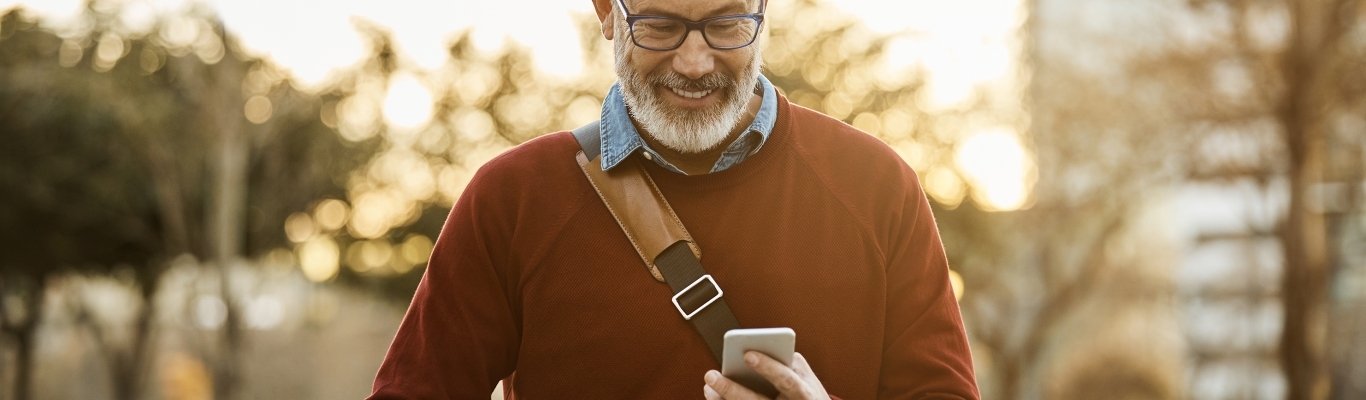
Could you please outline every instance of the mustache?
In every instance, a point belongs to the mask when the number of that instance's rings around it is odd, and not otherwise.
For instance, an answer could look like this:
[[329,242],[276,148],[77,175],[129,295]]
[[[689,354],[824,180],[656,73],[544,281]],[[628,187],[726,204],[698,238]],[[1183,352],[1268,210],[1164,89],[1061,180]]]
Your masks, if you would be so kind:
[[736,84],[735,80],[721,73],[717,72],[708,73],[697,79],[691,79],[675,71],[666,71],[658,74],[651,74],[647,79],[647,83],[652,86],[659,85],[691,91],[703,91],[728,88]]

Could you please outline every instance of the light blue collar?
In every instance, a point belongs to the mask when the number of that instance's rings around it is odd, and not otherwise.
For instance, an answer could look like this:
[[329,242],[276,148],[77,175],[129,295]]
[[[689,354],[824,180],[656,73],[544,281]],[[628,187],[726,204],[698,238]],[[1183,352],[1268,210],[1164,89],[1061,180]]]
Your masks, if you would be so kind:
[[[623,96],[617,83],[612,86],[603,103],[601,114],[601,153],[603,170],[608,170],[616,166],[638,149],[648,152],[651,159],[666,169],[679,173],[683,172],[665,160],[645,143],[631,121]],[[717,172],[735,165],[757,152],[767,140],[776,122],[777,110],[777,96],[776,89],[766,77],[759,75],[758,80],[762,90],[762,100],[760,108],[748,130],[728,146],[711,172]]]

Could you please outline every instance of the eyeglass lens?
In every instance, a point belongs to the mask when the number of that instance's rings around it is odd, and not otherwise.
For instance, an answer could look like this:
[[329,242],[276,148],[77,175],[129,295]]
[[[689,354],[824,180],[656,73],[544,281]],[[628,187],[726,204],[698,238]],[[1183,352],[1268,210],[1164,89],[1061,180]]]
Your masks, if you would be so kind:
[[[708,21],[704,24],[702,30],[704,38],[710,46],[717,48],[732,48],[745,46],[753,40],[757,33],[758,23],[755,19],[744,16],[738,16],[733,18],[725,18]],[[632,27],[634,39],[639,46],[655,49],[669,49],[677,47],[685,40],[688,30],[684,22],[668,19],[645,19],[636,21]]]

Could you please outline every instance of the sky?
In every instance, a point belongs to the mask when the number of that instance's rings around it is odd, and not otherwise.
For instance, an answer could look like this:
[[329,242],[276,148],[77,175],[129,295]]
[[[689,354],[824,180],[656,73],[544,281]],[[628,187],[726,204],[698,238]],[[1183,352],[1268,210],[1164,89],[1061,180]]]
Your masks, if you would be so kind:
[[[590,0],[512,0],[490,1],[456,0],[437,1],[425,0],[111,0],[122,3],[123,18],[133,26],[150,25],[157,14],[171,14],[193,5],[205,5],[220,13],[228,29],[237,35],[248,50],[271,59],[291,71],[305,87],[324,82],[331,71],[351,65],[363,56],[362,38],[355,31],[355,21],[370,21],[392,31],[402,52],[424,68],[433,68],[445,62],[447,42],[468,28],[478,48],[494,50],[510,39],[530,48],[539,68],[550,74],[571,78],[581,72],[580,44],[571,17],[593,13]],[[836,6],[860,18],[875,32],[907,32],[905,38],[892,44],[889,54],[889,69],[918,64],[930,71],[931,98],[948,108],[968,97],[973,86],[1008,78],[1014,69],[1015,51],[1011,38],[1019,22],[1019,0],[897,0],[833,0]],[[85,0],[0,0],[0,11],[19,4],[58,24],[74,19]],[[770,7],[781,7],[787,0],[771,0]]]

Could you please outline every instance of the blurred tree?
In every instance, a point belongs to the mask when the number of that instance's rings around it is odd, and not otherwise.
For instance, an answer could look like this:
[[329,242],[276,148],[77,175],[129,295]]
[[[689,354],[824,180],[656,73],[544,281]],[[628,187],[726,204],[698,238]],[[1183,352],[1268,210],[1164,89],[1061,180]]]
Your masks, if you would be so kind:
[[[1287,209],[1264,227],[1251,220],[1241,237],[1198,238],[1247,241],[1263,236],[1278,239],[1284,255],[1282,287],[1269,293],[1254,288],[1245,293],[1197,294],[1206,300],[1237,298],[1254,303],[1279,297],[1284,309],[1278,358],[1287,383],[1288,399],[1355,398],[1360,395],[1339,393],[1329,381],[1325,350],[1342,344],[1325,344],[1334,236],[1328,217],[1348,211],[1348,193],[1361,182],[1363,129],[1352,123],[1363,111],[1362,48],[1359,1],[1220,0],[1155,3],[1034,0],[1027,3],[1030,10],[1026,56],[1031,66],[1032,131],[1041,162],[1037,210],[1048,205],[1072,206],[1089,197],[1118,208],[1187,179],[1218,182],[1253,181],[1273,198],[1279,191],[1275,182],[1286,182]],[[1260,376],[1253,375],[1239,383],[1239,396],[1258,397]],[[1259,363],[1257,349],[1239,348],[1232,346],[1228,355]],[[1075,23],[1106,18],[1124,21],[1101,28]],[[1215,354],[1202,348],[1191,350],[1197,367]],[[1065,15],[1076,9],[1084,16],[1070,22]],[[1076,212],[1072,215],[1104,216],[1110,213]]]
[[1171,279],[1162,273],[1175,258],[1172,249],[1155,239],[1152,209],[1161,198],[1149,195],[1179,180],[1182,172],[1172,160],[1189,148],[1191,141],[1167,124],[1180,113],[1173,91],[1162,90],[1170,77],[1127,66],[1125,57],[1140,51],[1149,33],[1101,23],[1082,26],[1057,15],[1075,10],[1091,20],[1099,14],[1067,1],[1026,0],[1022,4],[1024,20],[1020,29],[1024,108],[1028,111],[1021,129],[1027,132],[1038,167],[1031,207],[1007,215],[983,216],[960,210],[946,214],[948,219],[959,218],[973,248],[963,252],[959,264],[968,287],[962,306],[972,336],[984,398],[1017,399],[1107,393],[1125,398],[1179,398],[1178,344],[1166,336],[1112,329],[1136,318],[1142,328],[1158,326],[1171,315],[1163,307]]
[[[153,193],[137,147],[112,133],[121,129],[118,119],[106,106],[108,100],[90,92],[83,79],[94,72],[59,67],[59,48],[81,45],[35,29],[35,21],[26,20],[19,11],[10,11],[0,21],[5,30],[0,41],[0,80],[0,131],[6,144],[0,151],[0,227],[4,284],[0,288],[6,300],[6,331],[15,337],[18,357],[15,396],[19,399],[29,398],[35,339],[33,335],[43,314],[43,294],[47,283],[62,273],[74,270],[108,272],[116,266],[156,266],[168,246],[163,235],[165,224]],[[155,284],[147,273],[140,276],[145,290],[154,290]]]
[[[8,144],[0,149],[0,246],[8,256],[0,262],[0,295],[5,296],[4,331],[14,337],[20,358],[16,391],[21,399],[29,395],[33,332],[40,322],[43,286],[56,277],[70,272],[117,273],[138,289],[143,301],[127,343],[103,341],[116,399],[141,397],[151,348],[147,346],[158,283],[171,258],[185,253],[202,260],[214,259],[224,273],[243,256],[258,256],[289,244],[281,228],[285,217],[327,196],[340,196],[340,183],[370,147],[343,143],[320,117],[321,98],[295,90],[275,67],[243,55],[214,20],[198,10],[157,23],[151,34],[135,32],[119,24],[116,4],[88,2],[85,30],[58,35],[38,28],[39,22],[16,9],[6,13],[0,23],[0,135]],[[216,392],[219,398],[231,398],[236,366],[232,359],[239,344],[232,289],[222,290],[230,311],[216,365]],[[113,328],[87,320],[97,338],[126,337],[103,332]],[[174,23],[182,34],[189,25],[195,37],[184,38],[168,33]]]
[[[1363,11],[1362,2],[1355,0],[1301,0],[1286,3],[1290,17],[1290,31],[1285,51],[1279,55],[1280,77],[1285,93],[1271,96],[1275,115],[1282,127],[1289,161],[1290,203],[1286,218],[1279,230],[1286,261],[1281,292],[1285,314],[1280,350],[1280,360],[1288,382],[1287,399],[1327,399],[1333,392],[1327,349],[1328,302],[1333,252],[1325,206],[1324,183],[1349,180],[1359,185],[1361,181],[1361,138],[1366,132],[1341,132],[1337,134],[1359,136],[1352,141],[1334,140],[1332,122],[1341,113],[1366,113],[1363,71],[1366,61],[1361,52],[1366,48],[1358,33],[1356,40],[1351,40],[1350,33],[1361,30],[1358,20]],[[1233,2],[1234,9],[1246,12],[1250,2]],[[1345,146],[1329,151],[1331,145],[1358,144],[1356,152]],[[1336,171],[1352,171],[1353,166],[1357,172],[1351,176],[1342,176]],[[1234,42],[1241,52],[1247,50],[1245,42]],[[1344,165],[1339,162],[1354,159],[1357,165]],[[1345,382],[1338,382],[1338,390],[1346,389]],[[1242,23],[1248,29],[1256,29],[1252,23]],[[1338,393],[1341,399],[1351,394]],[[1331,158],[1332,153],[1343,154]]]
[[[344,183],[346,194],[340,203],[316,203],[312,211],[298,216],[321,222],[324,207],[342,211],[337,224],[321,224],[297,249],[302,260],[313,248],[306,243],[326,243],[344,268],[309,277],[318,281],[335,278],[341,282],[378,290],[396,303],[407,304],[421,276],[421,272],[448,211],[477,167],[508,148],[545,133],[571,128],[597,116],[601,100],[612,80],[610,72],[610,47],[585,40],[587,59],[601,69],[569,81],[548,76],[536,70],[527,50],[512,44],[492,53],[478,50],[466,32],[451,42],[447,64],[433,70],[423,70],[397,50],[390,31],[367,21],[358,20],[356,26],[368,43],[368,56],[353,69],[340,74],[335,83],[323,90],[328,101],[322,112],[335,116],[334,125],[346,142],[371,146],[375,149],[359,167],[348,173]],[[396,121],[393,114],[411,112],[428,104],[432,107],[416,121]],[[419,93],[410,91],[415,81]]]
[[[1182,94],[1175,103],[1184,109],[1176,123],[1215,128],[1196,132],[1207,136],[1201,148],[1209,148],[1223,139],[1213,132],[1222,129],[1235,131],[1237,140],[1251,144],[1251,155],[1239,157],[1236,149],[1191,153],[1191,175],[1197,177],[1227,179],[1248,177],[1261,181],[1287,180],[1288,206],[1265,234],[1277,237],[1284,255],[1279,296],[1284,311],[1278,353],[1289,399],[1359,398],[1363,393],[1343,393],[1347,382],[1333,382],[1329,362],[1329,349],[1351,344],[1329,342],[1332,284],[1338,233],[1331,221],[1351,214],[1354,200],[1346,196],[1353,190],[1334,191],[1332,187],[1361,187],[1363,147],[1366,131],[1351,122],[1366,111],[1366,80],[1360,72],[1366,64],[1366,40],[1362,40],[1362,2],[1354,0],[1222,0],[1188,2],[1184,12],[1207,18],[1215,24],[1199,29],[1202,39],[1179,41],[1167,52],[1159,52],[1141,60],[1137,67],[1174,78],[1173,92]],[[1271,129],[1255,129],[1261,122],[1270,125]]]

